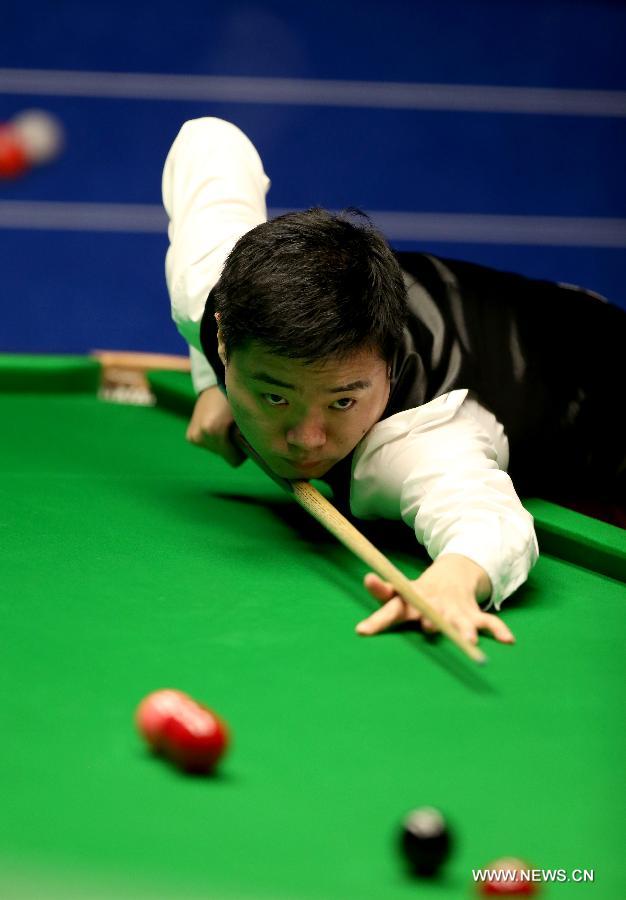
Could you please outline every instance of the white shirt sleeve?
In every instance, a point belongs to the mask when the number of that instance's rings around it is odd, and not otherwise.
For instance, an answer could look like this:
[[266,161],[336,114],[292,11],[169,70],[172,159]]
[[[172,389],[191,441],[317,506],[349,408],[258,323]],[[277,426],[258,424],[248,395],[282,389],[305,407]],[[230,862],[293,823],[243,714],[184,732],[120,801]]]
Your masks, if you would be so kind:
[[538,551],[532,516],[523,508],[505,468],[508,463],[508,442],[502,428],[493,415],[467,396],[467,390],[455,390],[419,407],[399,413],[376,424],[357,448],[353,462],[350,503],[354,515],[363,518],[402,518],[412,529],[433,560],[446,553],[458,553],[472,559],[484,569],[491,579],[492,589],[489,605],[499,609],[502,601],[525,581],[538,556]]
[[217,377],[212,367],[202,352],[190,345],[191,376],[194,389],[196,394],[200,394],[204,390],[217,384]]
[[166,257],[166,279],[172,307],[172,316],[181,334],[191,346],[201,351],[199,332],[201,320],[208,294],[219,279],[225,260],[238,239],[249,230],[267,220],[265,197],[270,185],[259,156],[250,140],[234,125],[221,119],[208,117],[185,122],[171,148],[165,163],[162,182],[163,200],[169,219],[168,235],[170,244]]

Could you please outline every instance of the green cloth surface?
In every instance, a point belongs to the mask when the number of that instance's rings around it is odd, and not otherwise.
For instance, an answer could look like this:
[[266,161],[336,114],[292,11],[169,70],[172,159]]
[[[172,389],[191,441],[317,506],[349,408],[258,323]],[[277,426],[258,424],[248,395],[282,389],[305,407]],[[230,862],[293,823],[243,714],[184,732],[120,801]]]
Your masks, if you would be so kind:
[[[536,867],[595,869],[594,884],[548,886],[546,897],[578,892],[587,897],[617,898],[623,895],[623,780],[624,584],[547,553],[501,615],[518,637],[513,648],[482,639],[490,663],[478,669],[444,641],[405,631],[363,640],[353,628],[375,605],[360,584],[366,569],[249,462],[235,470],[184,441],[185,420],[165,410],[104,404],[88,394],[0,394],[0,400],[4,437],[0,446],[2,741],[0,745],[0,860],[14,896],[66,896],[88,897],[115,882],[115,896],[182,898],[341,900],[472,897],[471,870],[506,855],[522,856]],[[230,723],[234,743],[215,778],[187,778],[147,752],[134,730],[133,713],[142,696],[160,687],[178,687],[211,706]],[[455,834],[455,850],[439,881],[417,884],[407,877],[395,846],[399,823],[407,810],[426,803],[443,809]],[[414,578],[427,562],[404,525],[371,526],[379,547]]]

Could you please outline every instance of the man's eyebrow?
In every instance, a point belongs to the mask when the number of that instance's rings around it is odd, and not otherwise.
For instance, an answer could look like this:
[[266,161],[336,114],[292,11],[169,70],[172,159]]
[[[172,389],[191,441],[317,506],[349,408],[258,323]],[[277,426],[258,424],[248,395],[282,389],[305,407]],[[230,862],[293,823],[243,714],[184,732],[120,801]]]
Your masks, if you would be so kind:
[[338,393],[351,392],[357,390],[364,390],[371,387],[371,381],[362,379],[350,383],[346,385],[337,387],[330,389],[330,393]]
[[[357,390],[364,390],[372,386],[369,380],[360,379],[346,385],[330,388],[328,393],[345,393]],[[276,386],[286,388],[290,390],[298,390],[295,386],[291,384],[283,382],[263,372],[255,372],[250,376],[254,379]]]
[[286,388],[292,390],[296,390],[295,386],[281,381],[263,372],[254,372],[250,375],[254,380],[258,380],[272,385],[281,387]]

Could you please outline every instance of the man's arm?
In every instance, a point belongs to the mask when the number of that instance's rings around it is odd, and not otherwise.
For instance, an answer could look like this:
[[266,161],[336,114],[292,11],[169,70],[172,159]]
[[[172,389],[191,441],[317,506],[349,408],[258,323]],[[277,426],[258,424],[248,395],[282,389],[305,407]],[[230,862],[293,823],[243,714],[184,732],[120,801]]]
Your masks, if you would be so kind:
[[[419,408],[401,413],[377,424],[363,442],[356,455],[353,470],[351,505],[355,516],[401,518],[412,527],[434,561],[416,583],[417,588],[471,639],[476,639],[478,629],[490,630],[500,641],[513,639],[499,619],[481,610],[478,603],[488,598],[495,608],[525,580],[538,554],[532,518],[523,508],[508,475],[500,468],[507,463],[508,448],[500,427],[494,417],[472,401],[465,401],[465,391],[455,391]],[[375,598],[386,605],[360,626],[361,633],[374,633],[397,622],[417,618],[390,595],[388,587],[371,575],[365,584]]]
[[230,123],[216,118],[203,118],[185,123],[173,144],[164,167],[162,183],[164,205],[170,221],[168,231],[170,243],[166,258],[166,279],[172,307],[172,316],[183,336],[190,345],[193,384],[198,397],[187,431],[187,440],[222,456],[233,465],[240,459],[227,438],[228,428],[232,420],[228,402],[218,389],[216,375],[200,349],[199,328],[207,297],[218,280],[227,256],[238,239],[249,230],[267,219],[265,196],[270,184],[254,146],[240,130]]
[[162,181],[163,202],[169,218],[168,233],[170,244],[166,257],[166,279],[172,307],[172,315],[181,333],[190,345],[201,351],[199,328],[207,297],[219,278],[226,258],[237,240],[250,229],[267,220],[265,196],[270,184],[254,146],[234,124],[215,118],[203,118],[185,122],[171,148],[165,163]]

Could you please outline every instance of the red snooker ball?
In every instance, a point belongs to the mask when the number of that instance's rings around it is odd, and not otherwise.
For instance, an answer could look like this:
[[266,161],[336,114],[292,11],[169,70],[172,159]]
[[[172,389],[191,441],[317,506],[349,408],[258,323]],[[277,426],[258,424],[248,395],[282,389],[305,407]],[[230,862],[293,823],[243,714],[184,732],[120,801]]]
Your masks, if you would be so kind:
[[179,709],[185,704],[188,698],[181,691],[169,689],[152,692],[142,700],[137,709],[135,718],[138,729],[150,746],[158,750],[162,742],[162,735],[163,727],[168,718],[176,714]]
[[229,736],[226,724],[211,710],[181,691],[168,689],[154,692],[146,697],[140,704],[136,713],[136,723],[139,731],[151,748],[185,771],[201,773],[212,771],[228,746]]
[[0,179],[12,179],[20,176],[26,172],[29,166],[25,149],[15,128],[8,124],[0,124]]
[[526,873],[530,873],[533,867],[519,858],[500,858],[485,867],[492,874],[488,880],[478,884],[478,892],[480,896],[503,896],[507,897],[526,896],[536,896],[539,892],[540,882],[533,882]]

